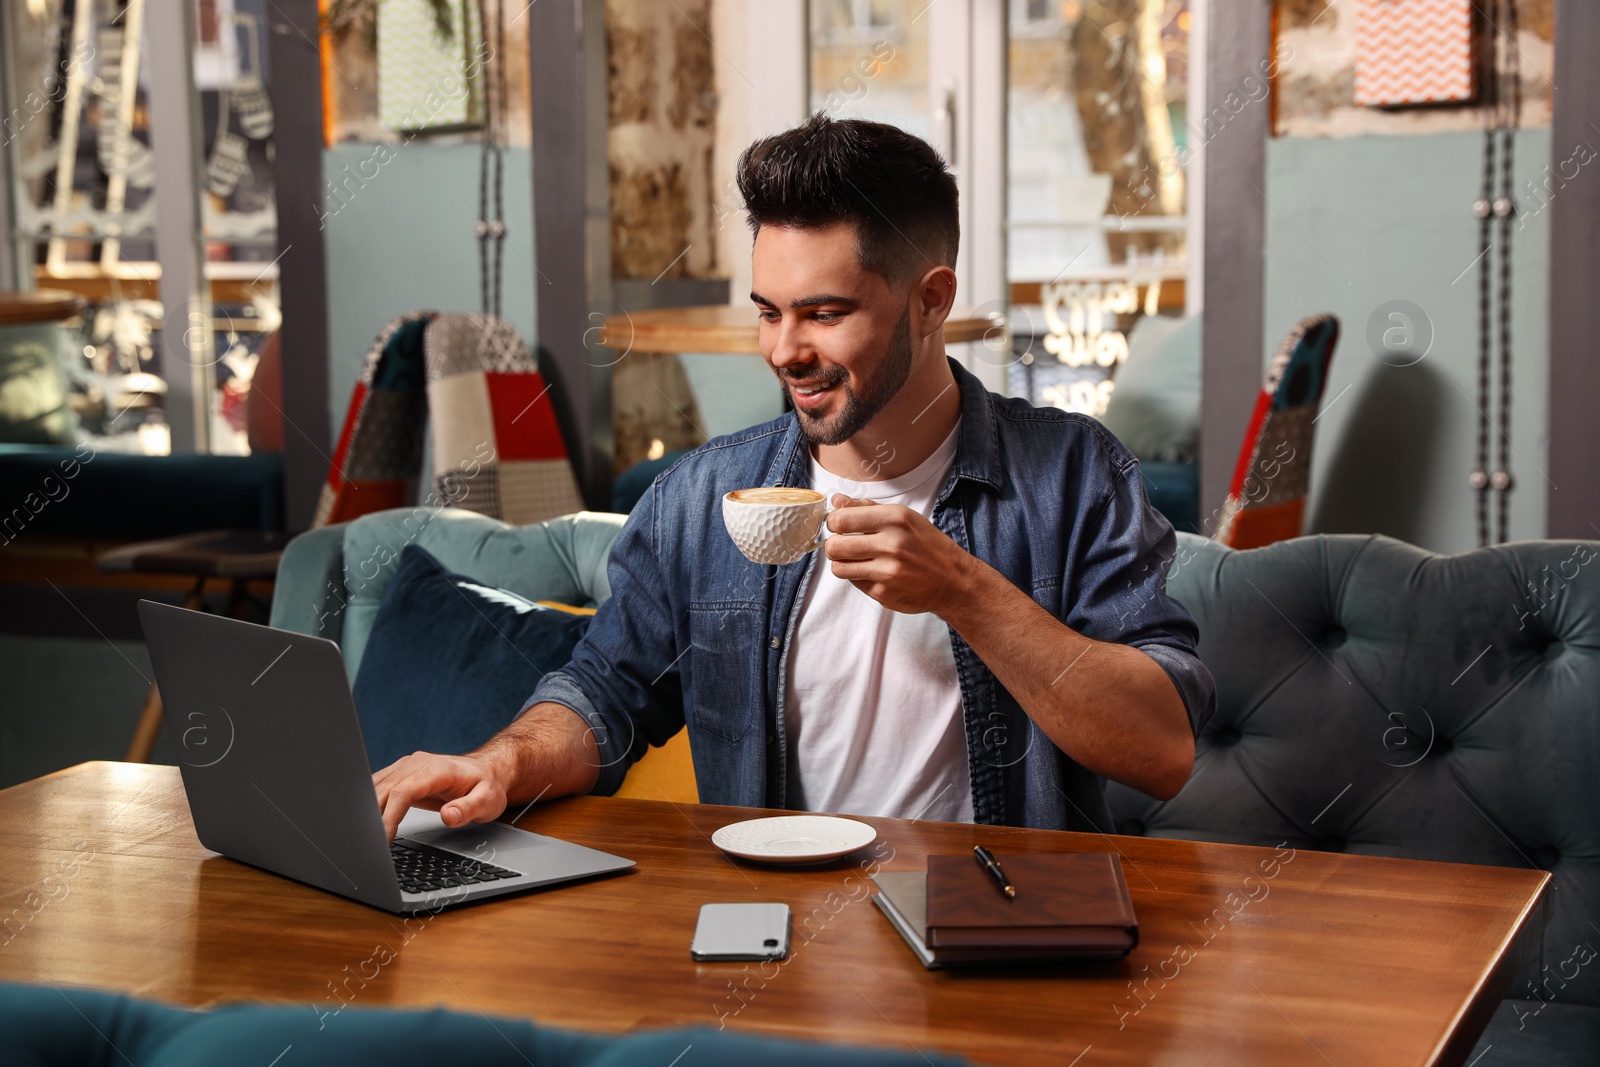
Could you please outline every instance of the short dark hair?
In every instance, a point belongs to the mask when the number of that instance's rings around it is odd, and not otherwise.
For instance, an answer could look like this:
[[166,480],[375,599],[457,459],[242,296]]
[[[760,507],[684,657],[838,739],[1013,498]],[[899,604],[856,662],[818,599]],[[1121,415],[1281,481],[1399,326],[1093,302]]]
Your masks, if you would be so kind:
[[891,125],[855,119],[834,119],[819,111],[802,125],[754,142],[742,153],[738,165],[738,183],[753,234],[766,225],[814,229],[842,222],[856,225],[859,263],[894,284],[901,284],[930,263],[954,267],[959,243],[958,188],[943,159],[924,141]]

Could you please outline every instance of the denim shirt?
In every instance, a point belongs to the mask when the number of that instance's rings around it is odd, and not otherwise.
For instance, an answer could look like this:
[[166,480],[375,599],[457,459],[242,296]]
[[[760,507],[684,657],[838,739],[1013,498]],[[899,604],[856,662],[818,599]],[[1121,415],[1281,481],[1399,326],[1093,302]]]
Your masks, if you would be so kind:
[[[788,565],[756,565],[741,554],[723,527],[720,498],[730,490],[767,485],[808,487],[810,452],[792,411],[773,421],[713,440],[685,456],[651,483],[613,544],[607,567],[611,591],[566,666],[545,676],[525,706],[551,700],[577,711],[594,731],[601,763],[595,794],[614,793],[631,763],[687,726],[701,802],[784,809],[788,752],[784,702],[787,659],[810,566],[827,565],[818,551]],[[1137,461],[1098,421],[993,393],[951,359],[961,398],[961,429],[952,467],[935,503],[932,522],[962,547],[995,568],[1056,618],[1085,637],[1135,646],[1156,661],[1173,680],[1197,735],[1214,708],[1214,682],[1195,654],[1197,628],[1187,611],[1165,593],[1165,565],[1176,549],[1172,526],[1147,502]],[[960,635],[950,629],[964,719],[976,822],[1113,833],[1101,778],[1064,754],[1033,722]]]

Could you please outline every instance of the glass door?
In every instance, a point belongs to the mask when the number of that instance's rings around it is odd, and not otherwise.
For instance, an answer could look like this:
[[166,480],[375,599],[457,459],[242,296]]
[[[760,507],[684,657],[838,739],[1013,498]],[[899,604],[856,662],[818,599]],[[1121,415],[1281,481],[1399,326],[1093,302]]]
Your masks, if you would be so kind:
[[1006,391],[1006,366],[1014,360],[1004,322],[1006,295],[1004,280],[1004,0],[811,0],[808,12],[808,110],[889,123],[928,141],[947,159],[960,184],[962,243],[957,265],[959,306],[995,317],[996,327],[985,341],[950,346],[950,353],[995,390]]
[[837,118],[861,118],[893,125],[926,140],[931,140],[934,119],[929,81],[929,28],[933,21],[921,9],[920,0],[814,0],[809,6],[809,96],[811,112],[824,111]]
[[1140,324],[1146,317],[1183,315],[1190,283],[1189,177],[1198,147],[1188,144],[1189,45],[1198,4],[1187,0],[1008,0],[1008,60],[1005,78],[1007,132],[1007,268],[1015,360],[1009,368],[1010,391],[1036,402],[1098,416],[1104,413],[1135,330],[1158,333],[1172,322]]

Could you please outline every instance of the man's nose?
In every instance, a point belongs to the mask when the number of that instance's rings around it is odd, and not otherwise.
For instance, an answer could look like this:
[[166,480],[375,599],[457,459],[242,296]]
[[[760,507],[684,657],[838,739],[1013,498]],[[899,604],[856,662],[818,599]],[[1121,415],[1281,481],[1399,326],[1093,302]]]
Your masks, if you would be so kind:
[[773,369],[780,372],[794,364],[808,362],[810,357],[801,344],[799,324],[785,317],[774,325],[774,345],[767,358]]

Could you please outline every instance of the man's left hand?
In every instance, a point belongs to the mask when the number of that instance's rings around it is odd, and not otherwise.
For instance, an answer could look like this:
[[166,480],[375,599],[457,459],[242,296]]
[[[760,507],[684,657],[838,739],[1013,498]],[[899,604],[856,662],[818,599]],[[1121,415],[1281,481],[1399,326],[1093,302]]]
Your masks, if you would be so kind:
[[932,611],[961,593],[963,578],[973,558],[921,514],[902,505],[885,505],[836,493],[831,500],[836,509],[830,513],[826,524],[833,535],[824,541],[824,551],[836,576],[847,580],[888,609],[908,615]]

